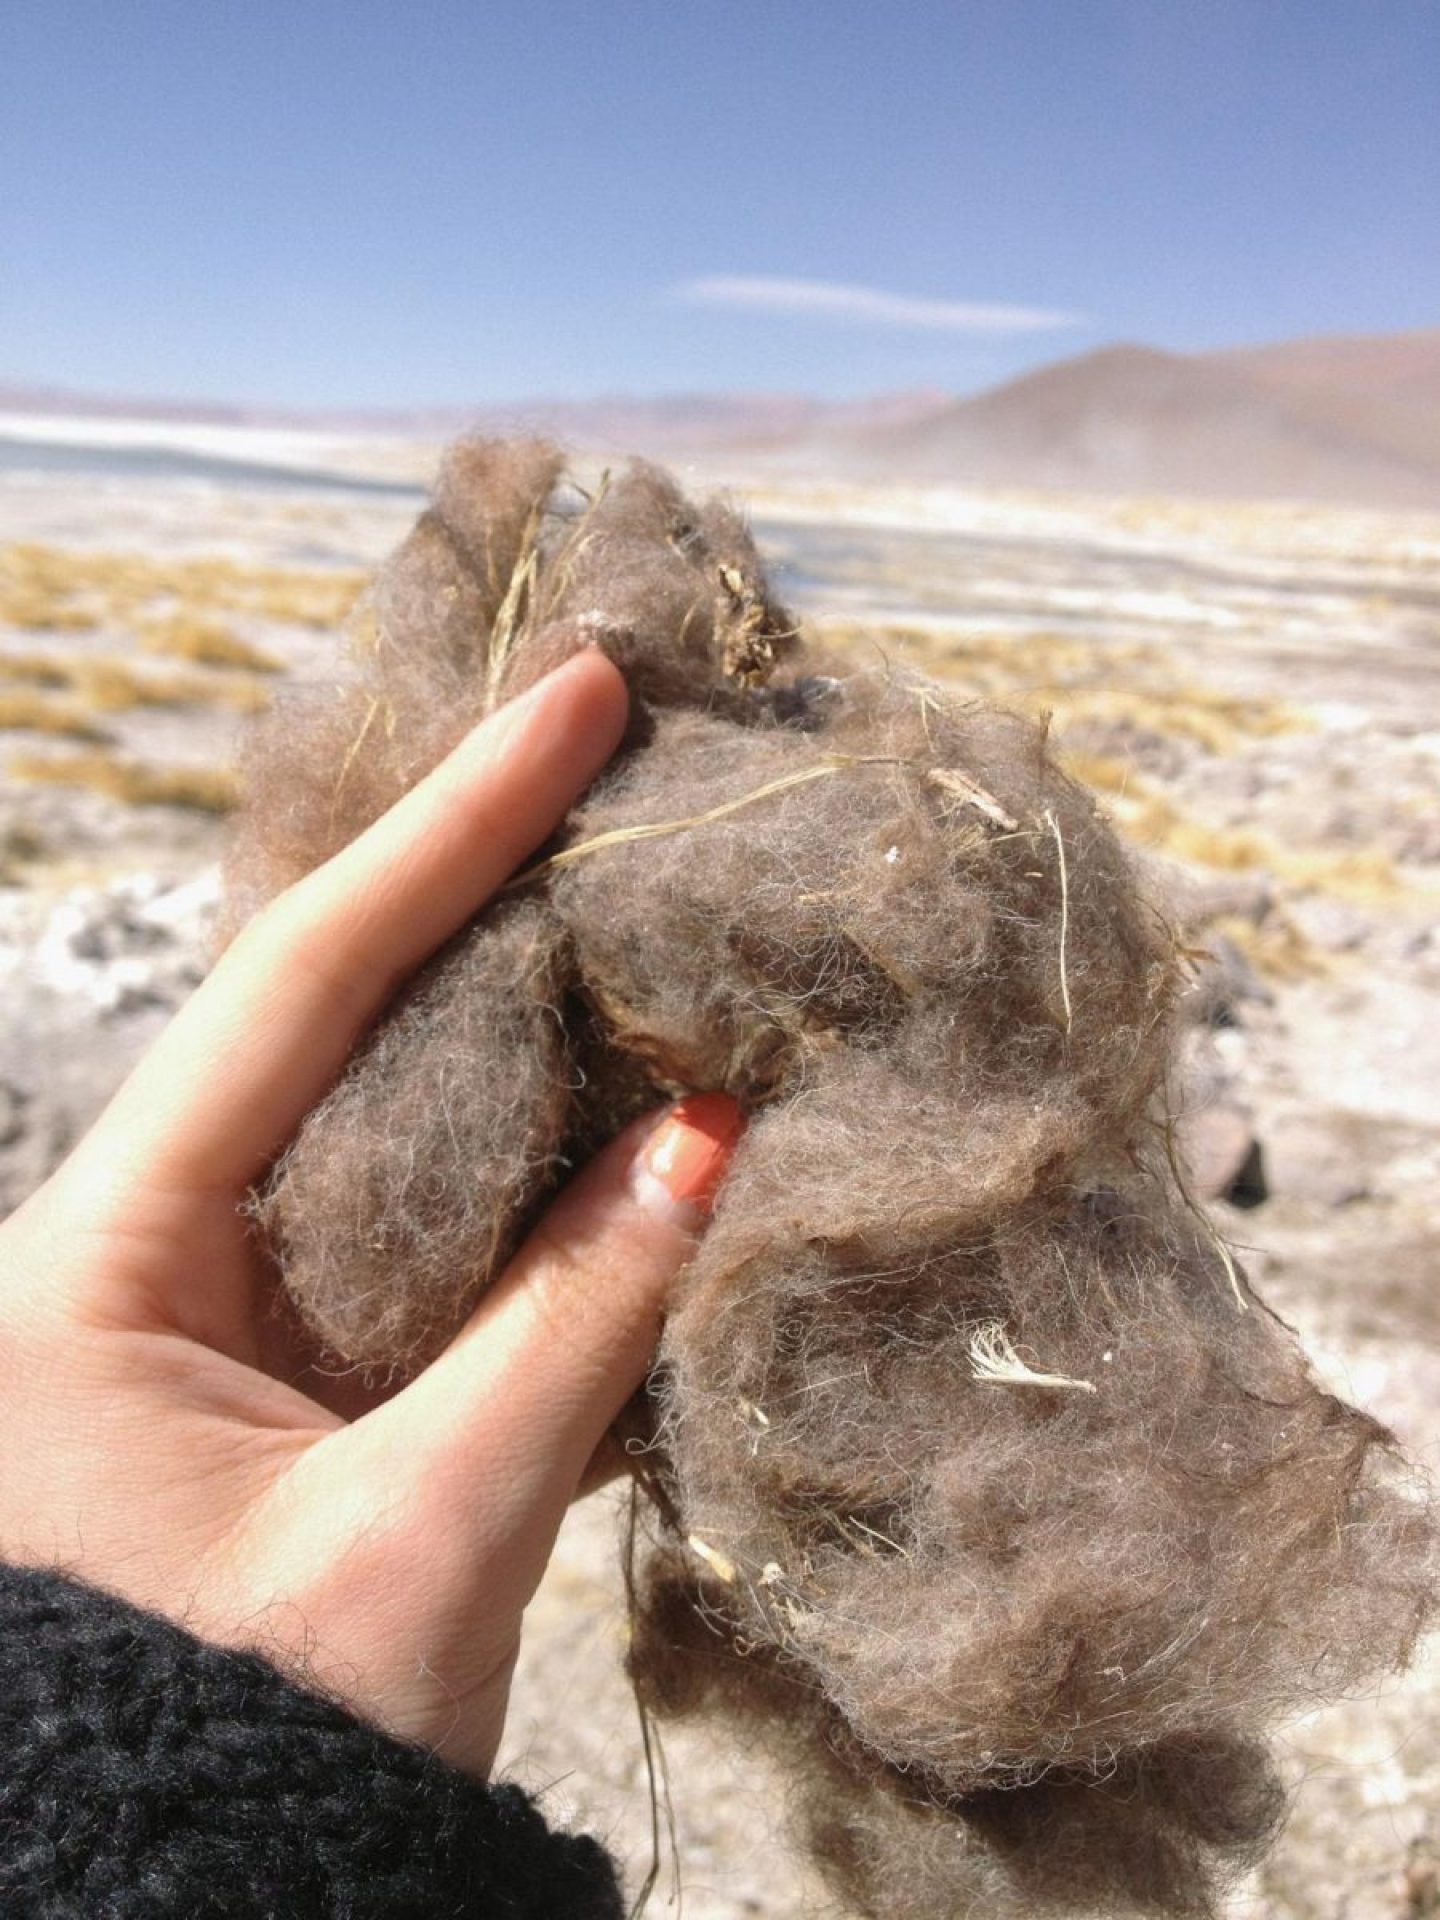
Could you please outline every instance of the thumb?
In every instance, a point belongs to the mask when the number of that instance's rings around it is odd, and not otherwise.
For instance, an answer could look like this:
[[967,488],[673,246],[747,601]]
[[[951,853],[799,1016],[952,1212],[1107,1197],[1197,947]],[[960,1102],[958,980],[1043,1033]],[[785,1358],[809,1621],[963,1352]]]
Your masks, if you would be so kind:
[[604,1435],[651,1365],[669,1288],[692,1254],[744,1126],[740,1108],[728,1095],[692,1095],[620,1135],[561,1194],[451,1345],[401,1393],[357,1423],[414,1485],[422,1485],[432,1515],[438,1501],[479,1547],[526,1542],[539,1556],[537,1579],[563,1515]]

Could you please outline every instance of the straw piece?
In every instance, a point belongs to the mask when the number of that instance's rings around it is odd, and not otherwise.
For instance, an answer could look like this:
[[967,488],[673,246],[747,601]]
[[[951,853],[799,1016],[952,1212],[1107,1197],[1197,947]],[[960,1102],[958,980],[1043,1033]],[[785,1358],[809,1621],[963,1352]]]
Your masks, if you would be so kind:
[[1053,811],[1046,809],[1044,819],[1054,838],[1057,851],[1061,886],[1060,897],[1059,960],[1061,993],[1065,1016],[1065,1030],[1068,1037],[1073,1029],[1073,1011],[1069,986],[1068,963],[1069,910],[1070,904],[1068,865],[1063,835]]
[[1007,831],[1018,831],[1019,823],[1014,816],[974,778],[960,769],[936,767],[928,770],[926,777],[930,783],[970,805],[996,825]]
[[997,1321],[986,1323],[972,1337],[969,1348],[973,1377],[986,1384],[1039,1386],[1048,1388],[1073,1389],[1095,1395],[1098,1390],[1092,1381],[1032,1368],[1021,1358],[1003,1325]]

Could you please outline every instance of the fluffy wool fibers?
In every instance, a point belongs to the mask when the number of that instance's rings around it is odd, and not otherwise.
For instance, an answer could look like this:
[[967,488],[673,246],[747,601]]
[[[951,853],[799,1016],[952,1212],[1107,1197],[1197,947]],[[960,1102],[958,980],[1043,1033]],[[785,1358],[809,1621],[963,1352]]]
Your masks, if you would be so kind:
[[738,516],[639,464],[589,498],[546,444],[468,442],[451,451],[430,508],[376,581],[342,686],[281,704],[255,735],[229,878],[231,924],[355,836],[496,705],[585,644],[603,647],[628,676],[634,704],[626,744],[538,864],[446,948],[396,1000],[256,1196],[257,1221],[299,1312],[334,1356],[368,1368],[412,1371],[446,1342],[570,1166],[663,1094],[722,1088],[751,1118],[713,1222],[677,1289],[653,1378],[624,1423],[648,1518],[631,1572],[633,1680],[649,1712],[716,1715],[782,1767],[812,1853],[848,1910],[880,1920],[1065,1913],[1211,1915],[1222,1886],[1265,1846],[1283,1806],[1262,1740],[1267,1725],[1404,1662],[1430,1606],[1433,1535],[1386,1430],[1324,1390],[1183,1191],[1165,1112],[1179,966],[1170,933],[1092,797],[1059,770],[1036,723],[888,668],[846,673],[806,655]]

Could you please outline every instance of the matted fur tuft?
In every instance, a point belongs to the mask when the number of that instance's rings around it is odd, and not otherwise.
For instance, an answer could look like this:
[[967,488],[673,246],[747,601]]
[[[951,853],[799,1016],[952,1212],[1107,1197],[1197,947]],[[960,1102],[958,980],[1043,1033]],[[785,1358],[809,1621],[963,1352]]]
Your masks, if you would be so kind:
[[602,646],[626,672],[635,701],[626,748],[569,819],[548,858],[431,963],[382,1020],[257,1197],[258,1220],[302,1315],[335,1355],[366,1367],[413,1370],[451,1335],[567,1168],[662,1093],[724,1088],[752,1115],[711,1229],[679,1286],[647,1397],[628,1424],[651,1521],[633,1581],[633,1678],[650,1710],[719,1715],[783,1765],[816,1859],[857,1914],[943,1920],[959,1912],[1212,1914],[1220,1887],[1265,1846],[1282,1806],[1261,1740],[1266,1725],[1405,1661],[1430,1607],[1432,1534],[1383,1427],[1320,1389],[1289,1332],[1264,1309],[1178,1183],[1163,1105],[1178,971],[1173,941],[1091,796],[1058,771],[1039,725],[899,672],[836,673],[805,657],[734,512],[688,503],[665,475],[640,464],[589,499],[547,445],[476,442],[451,451],[431,508],[377,580],[344,689],[280,707],[255,737],[230,877],[231,925],[376,818],[488,710],[586,643]]

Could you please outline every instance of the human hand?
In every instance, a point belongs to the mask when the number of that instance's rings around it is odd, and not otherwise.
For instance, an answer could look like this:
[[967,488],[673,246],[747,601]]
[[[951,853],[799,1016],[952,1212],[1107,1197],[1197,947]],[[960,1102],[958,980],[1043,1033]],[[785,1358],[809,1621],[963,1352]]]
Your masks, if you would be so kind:
[[523,1611],[542,1575],[567,1505],[589,1475],[611,1421],[645,1375],[669,1284],[687,1257],[740,1126],[734,1103],[709,1095],[624,1133],[566,1190],[447,1351],[389,1397],[325,1378],[272,1307],[270,1279],[247,1231],[242,1202],[398,984],[463,923],[547,835],[618,744],[628,705],[621,675],[598,653],[585,653],[483,723],[431,775],[350,847],[274,901],[245,929],[65,1165],[0,1230],[0,1559],[60,1569],[179,1621],[210,1642],[253,1648],[381,1726],[479,1775],[489,1771],[500,1737]]

